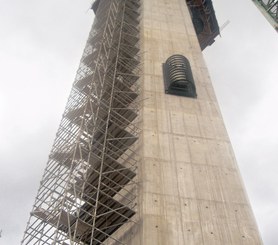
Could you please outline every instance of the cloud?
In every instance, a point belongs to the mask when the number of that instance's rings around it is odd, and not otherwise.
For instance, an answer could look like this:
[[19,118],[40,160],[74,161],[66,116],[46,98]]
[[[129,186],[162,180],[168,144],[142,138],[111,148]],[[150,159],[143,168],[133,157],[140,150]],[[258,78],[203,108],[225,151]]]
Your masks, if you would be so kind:
[[23,2],[18,0],[2,3],[0,11],[1,20],[0,25],[1,30],[0,35],[1,44],[0,49],[1,74],[0,107],[0,168],[0,193],[1,197],[0,208],[0,227],[3,231],[0,243],[9,245],[18,244],[22,237],[32,206],[47,159],[70,90],[87,37],[94,13],[87,12],[91,1],[75,1],[70,4],[66,1],[33,1]]
[[205,50],[205,55],[219,102],[234,149],[249,197],[265,244],[278,244],[278,235],[274,227],[277,227],[278,214],[276,210],[278,203],[278,180],[277,176],[278,170],[277,163],[278,129],[277,131],[278,119],[276,106],[278,102],[277,92],[278,87],[277,70],[277,62],[276,58],[278,53],[277,34],[256,8],[251,1],[221,1],[213,0],[217,15],[222,23],[229,18],[230,24],[223,30],[222,38],[218,38],[213,46]]

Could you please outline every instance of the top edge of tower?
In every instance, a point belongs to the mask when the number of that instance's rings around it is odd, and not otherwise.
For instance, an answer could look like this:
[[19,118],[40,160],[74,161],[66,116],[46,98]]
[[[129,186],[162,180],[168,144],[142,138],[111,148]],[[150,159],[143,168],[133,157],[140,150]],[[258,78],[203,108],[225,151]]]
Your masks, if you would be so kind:
[[[189,9],[191,16],[192,21],[198,38],[201,49],[203,50],[208,46],[212,45],[215,41],[215,39],[220,33],[219,25],[217,20],[212,2],[212,0],[185,0]],[[91,6],[91,8],[94,12],[96,14],[99,4],[101,0],[94,0]]]

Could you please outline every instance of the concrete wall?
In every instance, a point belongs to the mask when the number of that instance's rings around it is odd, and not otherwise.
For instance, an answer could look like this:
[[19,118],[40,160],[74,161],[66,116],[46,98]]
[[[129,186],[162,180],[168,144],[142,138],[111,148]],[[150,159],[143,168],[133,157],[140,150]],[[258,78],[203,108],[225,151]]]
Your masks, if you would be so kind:
[[[139,170],[139,224],[134,232],[131,244],[151,245],[203,244],[223,245],[230,244],[262,244],[240,177],[233,152],[219,109],[206,66],[198,43],[185,0],[143,0],[142,13],[142,27],[143,76],[142,95],[144,99],[142,111],[141,164]],[[187,57],[191,64],[198,94],[197,99],[164,94],[164,88],[162,70],[162,64],[172,54],[181,54]]]

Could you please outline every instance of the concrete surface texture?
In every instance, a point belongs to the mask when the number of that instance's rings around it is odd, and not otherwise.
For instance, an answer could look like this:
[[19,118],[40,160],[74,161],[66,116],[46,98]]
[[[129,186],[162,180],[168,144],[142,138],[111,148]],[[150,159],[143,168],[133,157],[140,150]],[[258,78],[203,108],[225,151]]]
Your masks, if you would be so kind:
[[[138,202],[139,224],[131,239],[129,244],[159,245],[180,244],[211,244],[215,245],[240,244],[262,244],[255,220],[247,198],[228,136],[225,128],[206,66],[202,55],[185,0],[142,0],[142,11],[141,36],[143,72],[142,81],[142,91],[143,101],[141,118],[142,135],[140,144],[141,158],[141,164],[139,170],[139,198]],[[172,54],[181,54],[189,59],[192,69],[197,92],[197,99],[165,94],[163,79],[162,65]]]

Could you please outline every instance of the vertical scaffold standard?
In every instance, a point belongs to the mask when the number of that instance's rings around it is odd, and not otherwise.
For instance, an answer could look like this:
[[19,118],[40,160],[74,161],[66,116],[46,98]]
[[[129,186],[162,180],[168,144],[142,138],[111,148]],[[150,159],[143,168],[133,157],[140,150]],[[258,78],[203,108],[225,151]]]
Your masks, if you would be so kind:
[[21,244],[67,245],[88,244],[92,245],[103,244],[125,244],[122,240],[126,232],[136,224],[137,172],[138,159],[137,150],[137,141],[140,130],[138,127],[139,95],[140,51],[139,32],[140,0],[106,0],[98,2],[95,20],[86,45],[72,90],[56,136],[25,233]]

